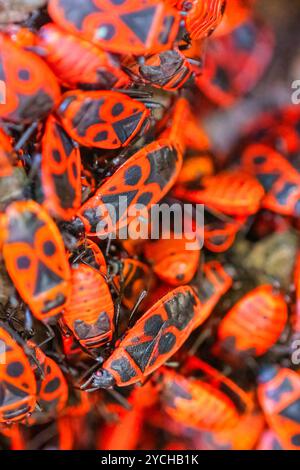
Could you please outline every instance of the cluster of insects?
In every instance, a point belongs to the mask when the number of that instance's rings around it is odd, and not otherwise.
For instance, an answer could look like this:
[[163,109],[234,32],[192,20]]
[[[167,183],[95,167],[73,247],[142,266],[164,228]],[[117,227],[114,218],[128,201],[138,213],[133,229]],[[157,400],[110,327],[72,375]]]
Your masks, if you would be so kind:
[[[275,48],[272,31],[253,14],[255,0],[183,0],[0,0],[0,79],[5,84],[0,113],[0,449],[122,449],[300,449],[300,373],[292,359],[293,346],[300,337],[300,259],[297,255],[300,206],[299,137],[300,112],[297,107],[288,107],[260,116],[228,155],[218,156],[202,124],[213,107],[230,107],[253,89],[268,68]],[[133,210],[142,204],[148,211],[156,203],[205,206],[204,227],[200,230],[191,211],[192,251],[172,225],[167,238],[162,231],[157,239],[138,239],[131,230],[126,238],[118,237],[120,231],[137,221]],[[261,263],[255,263],[249,254],[259,248]],[[128,203],[124,209],[120,202],[125,195]],[[288,268],[275,266],[277,261],[287,264]],[[117,216],[109,212],[114,206]],[[286,243],[291,252],[286,256]]]

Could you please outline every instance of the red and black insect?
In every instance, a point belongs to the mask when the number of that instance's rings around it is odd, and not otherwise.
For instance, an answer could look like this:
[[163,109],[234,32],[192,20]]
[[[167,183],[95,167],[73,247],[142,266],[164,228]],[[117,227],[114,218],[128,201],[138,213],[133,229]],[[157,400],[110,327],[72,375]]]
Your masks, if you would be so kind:
[[14,335],[4,323],[0,321],[0,341],[1,345],[0,364],[0,423],[12,423],[18,421],[22,421],[30,413],[32,413],[36,405],[36,397],[37,387],[36,380],[29,361],[21,345],[17,341]]
[[195,357],[192,357],[185,366],[183,374],[174,371],[169,369],[164,369],[160,377],[162,392],[162,398],[165,410],[174,420],[203,431],[221,431],[235,427],[238,424],[240,417],[253,409],[253,401],[249,395],[230,379],[224,376],[222,373]]
[[72,288],[69,301],[63,312],[63,319],[65,323],[72,332],[81,345],[88,350],[94,350],[112,340],[114,329],[114,306],[108,284],[102,275],[94,268],[81,263],[72,267],[71,274],[71,282]]
[[81,204],[81,166],[80,151],[78,145],[72,141],[55,117],[51,115],[47,120],[42,140],[42,156],[40,166],[40,173],[41,187],[37,189],[38,200],[49,213],[58,218],[65,220],[70,220],[79,208]]
[[135,137],[147,129],[149,122],[150,111],[144,104],[125,95],[125,94],[112,91],[86,91],[74,90],[63,95],[62,100],[57,110],[57,113],[65,129],[72,138],[83,146],[107,149],[115,149],[127,146]]
[[[140,150],[127,160],[97,191],[94,196],[85,203],[77,214],[87,235],[96,235],[100,236],[115,232],[127,226],[142,212],[141,208],[147,211],[150,206],[160,201],[173,185],[180,170],[182,162],[182,156],[172,144],[167,139],[161,139],[151,143]],[[112,208],[116,209],[112,215]]]
[[248,218],[242,216],[230,218],[225,219],[218,216],[216,217],[212,214],[207,214],[206,219],[207,222],[208,216],[212,216],[212,220],[210,220],[205,224],[204,229],[204,244],[207,249],[215,253],[221,253],[227,251],[233,244],[239,231],[244,227],[244,225]]
[[130,83],[129,77],[122,70],[117,58],[111,55],[100,48],[83,39],[71,34],[67,33],[59,28],[55,24],[51,23],[44,26],[39,30],[37,43],[40,53],[45,59],[57,77],[65,86],[73,88],[90,89],[97,89],[126,88]]
[[208,318],[219,299],[231,287],[232,279],[218,262],[211,262],[204,266],[204,278],[202,282],[199,297],[190,286],[180,286],[168,293],[151,307],[136,323],[127,333],[109,357],[104,363],[102,368],[94,373],[82,387],[86,390],[91,383],[91,391],[100,388],[109,388],[115,385],[125,386],[139,382],[143,382],[145,378],[168,360],[184,343],[193,331],[197,328]]
[[131,59],[122,63],[129,69],[128,73],[136,83],[142,82],[150,85],[154,87],[163,89],[167,91],[177,91],[183,87],[193,75],[193,69],[189,61],[179,49],[175,48],[171,50],[162,52],[158,54],[145,57],[140,59],[138,64],[135,59]]
[[3,256],[7,270],[16,288],[23,299],[29,306],[34,315],[40,320],[48,318],[60,312],[68,299],[70,288],[70,271],[62,239],[59,230],[53,221],[41,206],[32,200],[15,202],[9,205],[2,217],[2,230]]
[[216,260],[210,261],[204,264],[203,269],[202,276],[199,283],[196,287],[200,301],[202,310],[201,310],[203,318],[206,320],[209,316],[221,298],[231,287],[233,283],[233,280],[231,276],[222,265],[219,261]]
[[256,177],[265,188],[266,194],[262,201],[262,206],[267,209],[280,214],[290,216],[299,216],[300,212],[300,174],[282,155],[267,145],[261,144],[254,144],[247,147],[242,155],[241,164],[243,169]]
[[259,401],[265,415],[267,421],[271,429],[275,432],[278,439],[283,448],[289,450],[299,450],[300,444],[300,375],[293,370],[286,368],[281,368],[277,366],[265,366],[261,371],[259,376],[258,395]]
[[49,0],[48,11],[53,21],[67,31],[80,36],[101,47],[106,50],[121,54],[128,54],[143,55],[171,49],[177,36],[180,24],[180,13],[162,1],[156,0],[90,0],[84,3],[79,0]]
[[255,411],[254,412],[246,414],[239,419],[239,423],[233,428],[223,431],[202,433],[201,440],[201,449],[206,450],[253,450],[255,447],[265,427],[265,422],[262,413]]
[[246,355],[256,356],[260,356],[264,354],[276,343],[283,331],[287,322],[288,316],[288,311],[286,302],[283,296],[270,285],[264,285],[258,287],[247,294],[232,307],[222,320],[218,329],[218,341],[216,347],[226,354],[248,357]]
[[0,38],[0,78],[6,85],[6,96],[5,103],[1,104],[0,109],[0,118],[5,120],[24,124],[33,122],[42,119],[47,116],[58,103],[60,99],[60,89],[55,76],[45,62],[33,53],[26,51],[19,47],[5,35],[1,33]]
[[145,377],[152,373],[177,351],[184,343],[195,327],[201,324],[204,319],[202,314],[201,305],[193,289],[188,286],[182,286],[170,292],[147,311],[128,332],[104,363],[102,368],[94,373],[81,388],[86,389],[95,390],[101,388],[109,388],[117,385],[121,387],[144,381]]
[[187,186],[181,185],[176,186],[173,191],[175,196],[181,199],[197,203],[201,203],[224,214],[232,216],[249,216],[256,213],[259,209],[264,195],[264,190],[261,184],[252,176],[246,173],[234,171],[226,171],[213,176],[207,176],[200,180],[199,187],[191,188]]
[[81,262],[93,268],[98,271],[105,276],[107,273],[107,265],[105,257],[100,248],[93,240],[87,238],[80,241],[77,247],[72,253],[70,257],[71,264],[76,264]]
[[229,33],[216,38],[208,44],[206,54],[205,67],[202,75],[198,75],[195,80],[197,87],[213,102],[220,106],[226,107],[231,106],[240,98],[250,92],[257,84],[262,77],[271,61],[274,50],[274,41],[273,34],[268,27],[250,19]]

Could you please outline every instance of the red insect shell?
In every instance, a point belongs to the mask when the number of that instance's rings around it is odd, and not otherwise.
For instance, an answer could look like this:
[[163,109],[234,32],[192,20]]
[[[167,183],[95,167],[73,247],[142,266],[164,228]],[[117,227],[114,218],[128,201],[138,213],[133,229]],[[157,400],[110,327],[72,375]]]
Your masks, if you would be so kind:
[[62,30],[53,23],[50,23],[39,29],[37,45],[45,52],[45,58],[52,70],[62,83],[67,86],[73,88],[90,88],[99,89],[122,88],[127,87],[129,83],[129,79],[125,73],[121,70],[120,65],[117,60],[98,47],[76,36],[69,34]]
[[231,310],[227,313],[221,322],[218,331],[219,348],[227,350],[228,353],[236,354],[258,356],[265,354],[276,342],[282,333],[287,322],[288,314],[287,305],[282,295],[275,292],[271,285],[263,285],[251,291],[235,304]]
[[78,145],[71,140],[55,117],[51,115],[47,120],[42,140],[41,183],[42,181],[43,202],[43,206],[52,214],[56,217],[65,220],[70,220],[79,208],[81,204],[81,164],[80,151]]
[[168,370],[164,370],[163,379],[163,395],[164,411],[176,421],[202,431],[212,431],[216,432],[234,428],[238,423],[240,417],[235,405],[229,397],[215,386],[207,381],[185,377],[174,371]]
[[[151,263],[153,270],[158,277],[171,285],[175,286],[187,284],[192,280],[199,266],[200,258],[200,247],[196,234],[194,239],[187,238],[183,236],[179,239],[175,239],[175,235],[172,231],[169,238],[161,238],[158,240],[149,241],[145,244],[144,253],[147,261]],[[189,244],[193,244],[194,248],[190,250],[187,248]],[[196,247],[198,244],[198,250]]]
[[[125,227],[141,213],[141,205],[147,209],[153,204],[157,203],[170,189],[176,180],[182,164],[182,155],[167,139],[161,139],[151,143],[140,150],[130,158],[99,188],[94,196],[83,205],[77,215],[83,222],[87,235],[107,235]],[[117,207],[123,205],[117,213],[117,220],[109,212],[110,206]],[[120,197],[124,197],[126,201],[120,201]]]
[[175,187],[174,192],[175,196],[192,202],[204,204],[216,210],[228,215],[237,216],[248,216],[254,214],[259,210],[264,194],[264,190],[261,184],[253,177],[246,173],[234,171],[226,171],[213,176],[204,177],[201,181],[199,188],[193,189],[180,185]]
[[258,398],[265,415],[267,421],[270,427],[276,434],[282,446],[288,450],[299,450],[300,444],[300,415],[299,411],[300,391],[300,377],[298,373],[288,368],[280,368],[276,366],[271,366],[261,372],[259,379],[260,383],[258,387]]
[[37,56],[31,52],[25,51],[12,42],[9,38],[4,35],[0,35],[0,63],[1,65],[0,78],[6,85],[6,102],[0,106],[0,118],[13,122],[25,124],[41,119],[48,115],[59,101],[60,97],[60,90],[56,78],[45,62]]
[[265,188],[266,194],[262,202],[262,206],[267,209],[280,214],[290,216],[299,216],[300,210],[300,174],[287,160],[287,159],[267,145],[261,144],[254,144],[246,148],[241,159],[242,168],[246,171],[257,177],[257,178]]
[[250,19],[227,35],[215,38],[209,42],[206,53],[205,63],[205,67],[202,75],[197,75],[195,82],[198,87],[212,102],[224,107],[232,106],[237,100],[251,91],[262,77],[270,63],[274,52],[274,42],[273,33],[265,26],[256,23]]
[[163,2],[158,0],[125,0],[121,2],[113,0],[90,0],[84,3],[80,0],[49,0],[48,11],[53,21],[65,30],[82,37],[101,47],[106,50],[121,54],[145,55],[171,49],[178,33],[180,22],[180,15],[176,10]]
[[126,146],[143,130],[148,126],[150,113],[144,104],[121,93],[110,91],[88,91],[74,90],[63,95],[62,101],[57,111],[59,117],[65,129],[72,138],[83,146],[107,149],[114,149]]
[[224,221],[217,218],[211,223],[205,224],[204,229],[204,244],[207,249],[215,253],[221,253],[227,251],[233,244],[236,238],[237,234],[242,228],[247,221],[248,217],[239,216],[232,219],[232,221]]
[[[145,377],[152,373],[168,360],[185,342],[195,327],[200,325],[205,319],[206,315],[202,313],[202,307],[192,288],[188,286],[181,286],[170,292],[147,311],[127,333],[103,365],[103,368],[96,372],[89,380],[92,388],[107,388],[113,385],[117,385],[121,387],[144,381]],[[86,384],[82,387],[86,388]]]
[[80,264],[72,268],[72,275],[71,280],[72,286],[72,290],[69,301],[63,313],[63,319],[81,345],[88,349],[94,349],[108,342],[112,339],[114,328],[113,322],[114,316],[114,306],[108,285],[102,275],[93,268],[84,264]]
[[[233,283],[233,279],[226,271],[219,261],[213,260],[215,261],[210,261],[204,264],[203,269],[203,276],[200,283],[198,287],[198,296],[200,300],[201,305],[202,321],[204,321],[208,318],[220,299],[231,287]],[[195,328],[200,325],[196,323]]]
[[53,221],[40,205],[33,201],[17,201],[9,205],[4,216],[2,236],[3,240],[3,256],[7,270],[16,288],[23,299],[29,306],[35,316],[41,320],[46,319],[60,312],[68,298],[70,287],[69,283],[70,277],[70,272],[62,238],[58,229]]
[[26,416],[34,410],[36,403],[36,380],[29,361],[22,348],[8,331],[5,325],[1,322],[0,327],[0,338],[3,349],[1,347],[0,376],[0,389],[1,393],[0,408],[0,423],[10,423],[23,420]]

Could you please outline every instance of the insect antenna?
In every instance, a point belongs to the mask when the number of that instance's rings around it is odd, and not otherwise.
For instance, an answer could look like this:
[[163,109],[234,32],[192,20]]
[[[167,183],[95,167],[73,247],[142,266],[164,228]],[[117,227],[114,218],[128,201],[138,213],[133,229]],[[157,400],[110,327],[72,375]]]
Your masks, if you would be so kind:
[[137,299],[136,303],[133,308],[130,315],[128,323],[128,327],[131,327],[132,325],[132,321],[134,318],[135,314],[139,308],[143,301],[146,297],[148,295],[148,291],[147,290],[143,290],[140,294],[138,299]]
[[132,405],[128,402],[129,401],[120,394],[117,390],[113,389],[107,389],[106,392],[110,395],[120,404],[127,410],[129,411],[132,409]]
[[38,127],[38,123],[37,121],[33,123],[32,123],[25,131],[14,147],[14,151],[18,151],[21,150],[21,149],[30,138],[34,132],[35,132]]

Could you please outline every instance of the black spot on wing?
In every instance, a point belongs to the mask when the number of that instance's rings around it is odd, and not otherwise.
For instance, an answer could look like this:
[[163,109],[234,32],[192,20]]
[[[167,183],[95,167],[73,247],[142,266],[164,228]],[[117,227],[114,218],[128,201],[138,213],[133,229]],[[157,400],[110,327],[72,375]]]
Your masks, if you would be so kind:
[[66,209],[72,209],[74,206],[74,202],[76,198],[76,193],[73,187],[70,182],[67,172],[60,175],[52,175],[53,180],[55,189],[56,196],[58,197],[61,208]]
[[33,246],[36,232],[45,225],[44,222],[39,219],[36,214],[29,211],[23,211],[16,215],[9,218],[8,225],[9,236],[8,239],[8,243],[23,242]]
[[272,174],[264,173],[258,173],[256,176],[258,180],[261,184],[265,190],[266,192],[270,191],[278,179],[280,175],[277,173]]
[[139,125],[141,121],[143,113],[141,112],[140,112],[118,121],[112,124],[114,130],[119,139],[122,144],[126,142],[132,135],[135,131],[136,129]]
[[58,6],[63,9],[65,19],[75,25],[78,30],[82,30],[84,21],[86,17],[93,13],[101,12],[101,9],[97,6],[96,6],[93,0],[59,0]]
[[70,156],[74,148],[74,145],[71,139],[62,127],[62,126],[57,123],[55,123],[55,127],[56,133],[62,144],[64,149],[65,154],[68,158]]
[[18,361],[16,361],[9,363],[7,366],[6,371],[9,376],[15,378],[19,377],[23,374],[24,370],[24,367],[22,363]]
[[44,389],[44,392],[47,393],[52,393],[58,389],[61,383],[59,377],[55,377],[47,383]]
[[121,217],[125,214],[138,192],[138,189],[133,191],[129,191],[127,192],[104,196],[102,197],[102,201],[106,206],[108,208],[111,219],[115,222],[119,221]]
[[90,325],[89,325],[82,320],[78,319],[74,321],[74,330],[79,339],[84,339],[89,337]]
[[164,323],[163,318],[159,315],[152,315],[145,323],[144,328],[144,332],[146,336],[150,336],[155,337],[157,336]]
[[100,118],[101,107],[102,107],[104,103],[104,99],[94,100],[86,99],[72,120],[72,124],[75,129],[80,137],[85,137],[87,131],[90,127],[100,123],[105,123]]
[[145,183],[145,184],[156,183],[159,185],[162,190],[168,184],[172,177],[175,171],[177,159],[177,153],[175,149],[171,147],[163,147],[158,150],[147,154],[147,158],[150,164],[150,173]]
[[157,7],[153,6],[153,7],[148,8],[138,11],[131,13],[120,15],[120,18],[126,25],[140,40],[144,44],[146,44],[148,36],[152,29],[154,19],[156,12]]
[[279,414],[281,416],[289,419],[299,424],[300,424],[300,399],[299,399],[295,401],[282,410]]
[[173,333],[169,332],[165,332],[160,338],[158,344],[158,350],[159,354],[165,354],[171,352],[174,347],[176,343],[176,337]]
[[138,165],[131,165],[126,171],[124,176],[126,185],[133,186],[137,185],[140,180],[142,176],[142,171],[140,166]]
[[281,206],[285,206],[288,201],[289,197],[296,191],[298,190],[298,185],[297,185],[293,183],[286,182],[284,186],[281,191],[280,191],[276,194],[276,198],[278,202]]
[[136,377],[136,372],[132,366],[131,365],[127,358],[123,357],[120,358],[115,360],[111,362],[110,366],[112,370],[116,371],[118,373],[120,377],[122,382],[124,383],[135,377]]
[[224,68],[220,66],[219,65],[216,69],[214,78],[213,79],[213,84],[220,88],[222,90],[226,92],[229,92],[231,88],[231,83],[230,78],[228,74]]
[[153,351],[156,344],[156,340],[151,340],[144,342],[135,344],[126,348],[127,352],[134,361],[137,366],[139,367],[142,372],[144,372],[146,368],[151,357],[151,355]]
[[47,267],[44,263],[40,262],[38,264],[37,277],[37,281],[35,286],[34,295],[37,296],[41,294],[50,290],[58,285],[62,282],[62,278],[55,273]]
[[292,436],[291,441],[294,446],[299,447],[300,447],[300,434],[294,434],[296,435]]
[[173,325],[180,330],[184,330],[194,317],[194,308],[196,304],[194,296],[190,292],[184,293],[180,292],[175,295],[169,300],[164,303],[164,307],[167,313],[168,317],[168,321],[169,325]]
[[268,390],[266,394],[268,398],[272,399],[274,402],[279,403],[281,400],[282,395],[293,391],[293,387],[291,381],[287,378],[285,378],[281,384],[278,387],[271,390]]

